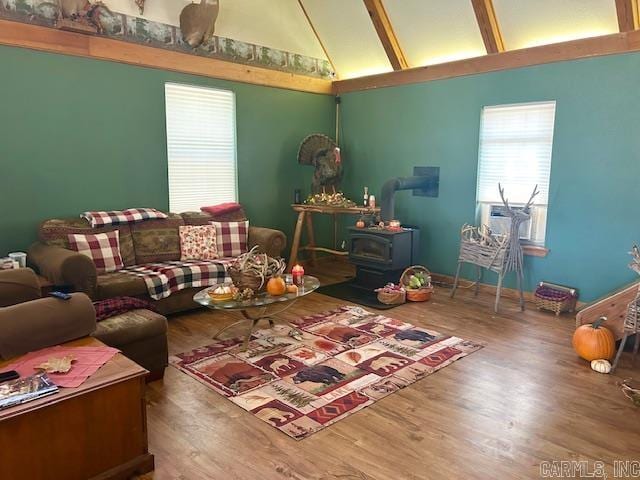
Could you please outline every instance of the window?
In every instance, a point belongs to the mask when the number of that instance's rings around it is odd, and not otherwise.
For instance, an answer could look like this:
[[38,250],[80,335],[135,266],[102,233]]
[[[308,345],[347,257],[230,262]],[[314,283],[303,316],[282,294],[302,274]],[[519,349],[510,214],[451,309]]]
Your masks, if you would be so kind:
[[482,111],[480,134],[477,191],[477,202],[481,223],[489,225],[495,233],[507,233],[500,230],[504,224],[499,221],[501,200],[498,189],[498,182],[504,187],[506,197],[512,206],[523,206],[529,198],[536,183],[540,192],[534,199],[534,206],[531,211],[531,221],[524,224],[519,236],[527,243],[544,246],[555,113],[555,102],[545,102],[484,107]]
[[171,212],[199,211],[202,206],[237,200],[236,136],[235,129],[235,97],[233,92],[224,90],[168,83],[165,86],[166,120],[168,164],[169,204]]

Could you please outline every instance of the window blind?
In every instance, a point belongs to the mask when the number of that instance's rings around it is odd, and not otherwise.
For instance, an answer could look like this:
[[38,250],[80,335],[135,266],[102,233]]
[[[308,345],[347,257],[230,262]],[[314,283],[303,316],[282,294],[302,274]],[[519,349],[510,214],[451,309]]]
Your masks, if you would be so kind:
[[480,135],[477,192],[477,202],[501,203],[498,188],[500,182],[505,189],[505,195],[512,204],[525,203],[528,199],[536,183],[540,191],[534,202],[535,205],[547,205],[548,198],[552,151],[555,110],[555,101],[546,102],[484,107],[482,113]]
[[237,200],[236,134],[235,119],[235,95],[231,91],[178,84],[166,83],[165,89],[167,149],[168,161],[169,205],[171,212],[199,211],[199,207]]

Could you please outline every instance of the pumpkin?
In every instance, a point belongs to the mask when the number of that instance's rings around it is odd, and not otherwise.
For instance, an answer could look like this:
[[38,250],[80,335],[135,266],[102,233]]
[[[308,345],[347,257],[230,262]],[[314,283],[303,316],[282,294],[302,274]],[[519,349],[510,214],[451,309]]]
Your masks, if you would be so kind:
[[267,283],[266,289],[269,294],[273,296],[278,296],[283,295],[286,291],[286,284],[282,277],[272,277]]
[[588,361],[603,359],[609,360],[613,357],[615,350],[615,341],[613,333],[601,324],[606,321],[606,317],[602,317],[591,324],[587,324],[579,326],[574,333],[572,342],[575,352],[582,358]]
[[612,367],[609,361],[604,359],[599,359],[591,361],[591,369],[599,373],[606,374],[610,373]]
[[363,219],[359,219],[356,223],[356,228],[363,228],[365,227],[365,223]]

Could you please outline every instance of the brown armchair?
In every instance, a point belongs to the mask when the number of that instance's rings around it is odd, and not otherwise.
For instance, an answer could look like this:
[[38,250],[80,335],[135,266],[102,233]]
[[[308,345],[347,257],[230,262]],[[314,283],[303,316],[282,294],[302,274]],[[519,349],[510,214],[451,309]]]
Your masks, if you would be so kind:
[[0,343],[0,358],[6,359],[32,351],[66,342],[92,334],[96,328],[96,317],[92,302],[85,294],[75,292],[70,300],[61,300],[53,298],[40,298],[40,288],[35,274],[31,269],[0,270]]
[[148,310],[138,309],[116,315],[96,323],[96,312],[90,298],[85,293],[72,293],[72,299],[40,298],[40,290],[36,275],[30,268],[0,271],[0,359],[6,359],[39,349],[60,344],[82,337],[93,336],[107,345],[117,348],[126,356],[150,371],[149,380],[161,378],[168,363],[167,330],[167,320],[163,316]]

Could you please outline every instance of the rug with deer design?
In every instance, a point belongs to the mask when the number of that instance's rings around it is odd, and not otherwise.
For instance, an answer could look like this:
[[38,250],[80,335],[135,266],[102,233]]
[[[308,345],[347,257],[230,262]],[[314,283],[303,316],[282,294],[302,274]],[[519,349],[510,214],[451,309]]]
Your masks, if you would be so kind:
[[172,365],[195,378],[270,425],[296,439],[302,439],[356,412],[479,349],[481,345],[370,312],[362,308],[345,306],[335,310],[297,319],[290,325],[280,325],[254,332],[247,350],[242,352],[242,338],[220,341],[170,358]]

